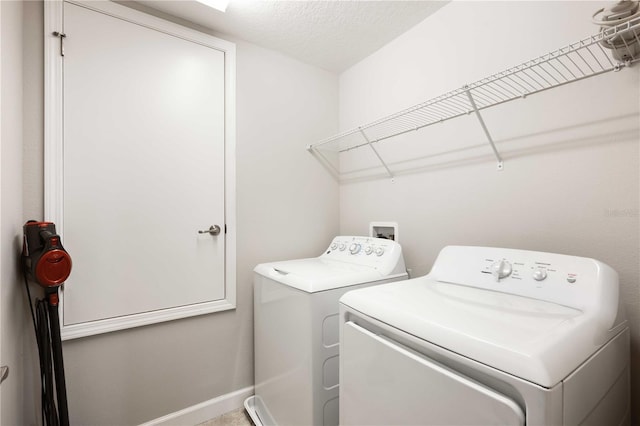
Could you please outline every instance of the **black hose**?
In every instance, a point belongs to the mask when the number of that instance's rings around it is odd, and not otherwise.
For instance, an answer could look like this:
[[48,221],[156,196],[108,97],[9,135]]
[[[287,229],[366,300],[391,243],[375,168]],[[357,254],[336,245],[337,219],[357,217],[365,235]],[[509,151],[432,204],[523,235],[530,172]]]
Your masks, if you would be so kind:
[[49,310],[49,320],[51,335],[52,348],[57,398],[59,412],[60,426],[69,426],[69,422],[64,367],[59,321],[58,308],[58,304],[48,304]]
[[[50,305],[46,299],[36,301],[35,311],[28,282],[25,276],[25,285],[38,348],[41,386],[41,416],[43,426],[69,426],[66,392],[59,323],[57,306]],[[56,407],[56,392],[60,411],[59,415]],[[56,391],[54,390],[54,373]]]
[[51,353],[51,339],[49,327],[48,304],[47,300],[38,300],[36,306],[36,338],[38,345],[40,364],[41,381],[42,387],[41,392],[43,424],[49,426],[59,426],[59,420],[55,402],[55,396],[53,388],[54,379],[52,358]]

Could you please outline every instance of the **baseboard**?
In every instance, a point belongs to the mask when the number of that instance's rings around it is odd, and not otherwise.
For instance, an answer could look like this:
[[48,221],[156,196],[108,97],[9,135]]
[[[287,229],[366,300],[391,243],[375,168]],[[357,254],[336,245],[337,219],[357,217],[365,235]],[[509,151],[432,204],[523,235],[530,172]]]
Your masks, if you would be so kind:
[[139,426],[158,426],[195,425],[242,407],[245,399],[254,394],[254,387],[250,386],[186,408],[181,410],[144,423]]

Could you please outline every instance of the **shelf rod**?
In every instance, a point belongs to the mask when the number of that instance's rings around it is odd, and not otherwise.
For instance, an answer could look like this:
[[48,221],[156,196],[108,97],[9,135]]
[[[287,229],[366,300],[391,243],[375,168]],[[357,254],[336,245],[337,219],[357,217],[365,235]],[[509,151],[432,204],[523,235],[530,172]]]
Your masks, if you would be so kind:
[[[344,141],[346,145],[337,144],[337,154],[369,145],[385,168],[389,176],[394,176],[375,148],[376,143],[465,115],[475,112],[485,134],[498,161],[498,169],[502,170],[503,162],[481,114],[483,110],[518,99],[523,99],[531,95],[612,71],[618,71],[640,61],[640,55],[634,53],[631,58],[624,61],[613,61],[604,47],[611,48],[615,39],[631,34],[633,38],[623,40],[624,46],[630,52],[632,43],[640,43],[640,16],[630,21],[602,31],[597,34],[510,68],[393,114],[318,142],[309,146],[314,152],[317,147],[338,141]],[[359,141],[351,136],[360,133],[364,139]]]
[[362,128],[359,128],[359,131],[368,144],[371,148],[379,160],[386,170],[390,178],[394,178],[393,174],[387,165],[373,145],[367,136],[364,132]]
[[498,162],[497,167],[498,170],[503,170],[503,161],[496,147],[492,138],[482,117],[480,111],[479,111],[468,86],[466,85],[462,87],[466,92],[472,107],[489,142]]

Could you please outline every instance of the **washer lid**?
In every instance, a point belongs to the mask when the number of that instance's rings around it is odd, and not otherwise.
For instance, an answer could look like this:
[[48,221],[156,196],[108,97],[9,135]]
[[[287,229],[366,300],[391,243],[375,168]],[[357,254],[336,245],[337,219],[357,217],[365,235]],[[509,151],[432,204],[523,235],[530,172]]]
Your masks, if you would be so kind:
[[476,288],[436,281],[426,277],[347,292],[340,300],[342,304],[417,337],[487,365],[548,388],[553,387],[567,376],[601,346],[599,333],[602,327],[588,315],[579,310],[540,300]]
[[385,276],[374,267],[321,258],[310,258],[262,264],[255,267],[254,272],[268,278],[309,293],[344,287],[396,277],[389,275]]

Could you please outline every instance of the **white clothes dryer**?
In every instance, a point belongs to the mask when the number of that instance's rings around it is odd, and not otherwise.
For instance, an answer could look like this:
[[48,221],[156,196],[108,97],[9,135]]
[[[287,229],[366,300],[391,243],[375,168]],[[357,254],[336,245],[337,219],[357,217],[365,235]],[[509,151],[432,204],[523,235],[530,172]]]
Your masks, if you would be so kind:
[[591,259],[555,254],[508,249],[452,246],[442,249],[429,275],[401,282],[347,292],[341,299],[340,425],[615,425],[628,424],[630,415],[629,376],[629,328],[618,297],[618,274],[607,265]]
[[339,312],[339,299],[347,290],[408,279],[401,247],[396,241],[370,237],[340,236],[335,238],[320,257],[262,264],[254,268],[254,317],[255,395],[245,400],[245,408],[256,425],[314,425],[338,425]]

